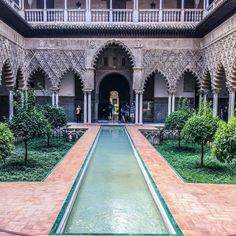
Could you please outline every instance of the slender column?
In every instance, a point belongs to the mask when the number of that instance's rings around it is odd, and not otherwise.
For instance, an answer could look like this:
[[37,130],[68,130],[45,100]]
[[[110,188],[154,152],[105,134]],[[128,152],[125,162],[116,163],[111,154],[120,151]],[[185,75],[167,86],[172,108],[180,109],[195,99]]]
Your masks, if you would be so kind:
[[110,0],[110,8],[109,17],[110,17],[109,21],[112,22],[113,20],[112,7],[112,0]]
[[213,115],[216,116],[218,115],[218,93],[215,91],[214,90],[213,97]]
[[207,94],[205,92],[204,97],[204,101],[207,102]]
[[142,124],[143,122],[143,93],[140,93],[139,96],[139,124]]
[[91,0],[86,0],[86,22],[91,22]]
[[160,0],[159,5],[159,22],[162,22],[162,16],[163,4],[163,0]]
[[57,91],[55,94],[55,104],[57,108],[59,104],[59,95]]
[[169,93],[168,100],[168,115],[172,114],[171,113],[171,93]]
[[139,21],[139,17],[138,4],[138,0],[132,0],[134,1],[133,8],[133,22],[138,22]]
[[46,0],[42,0],[44,1],[44,15],[43,13],[44,22],[48,21],[47,20],[47,7]]
[[184,22],[184,0],[182,0],[181,3],[181,21]]
[[64,21],[67,22],[68,20],[68,7],[67,0],[64,0]]
[[84,112],[84,124],[88,123],[87,122],[87,92],[84,91],[84,110],[83,108]]
[[235,102],[235,91],[231,91],[229,94],[229,109],[228,107],[229,111],[229,120],[234,116]]
[[139,101],[138,103],[139,99],[139,95],[136,91],[135,94],[135,124],[138,124],[139,122]]
[[53,90],[52,95],[52,105],[55,106],[55,94]]
[[172,112],[175,112],[175,94],[172,94]]
[[92,121],[91,116],[91,105],[92,107],[91,100],[91,91],[89,91],[88,94],[88,123],[91,124],[91,119]]
[[9,92],[9,119],[10,121],[13,117],[14,113],[14,99],[13,92],[11,89]]

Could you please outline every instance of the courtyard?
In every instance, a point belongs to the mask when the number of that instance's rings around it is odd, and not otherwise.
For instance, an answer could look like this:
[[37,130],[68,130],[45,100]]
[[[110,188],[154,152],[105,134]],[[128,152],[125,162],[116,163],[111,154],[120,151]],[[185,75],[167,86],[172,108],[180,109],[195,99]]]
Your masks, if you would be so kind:
[[[236,192],[236,188],[234,185],[202,184],[193,184],[184,182],[170,167],[165,160],[145,138],[139,131],[139,127],[128,126],[127,129],[145,163],[177,223],[181,229],[184,235],[233,235],[236,230],[236,207],[234,199]],[[1,195],[0,208],[1,212],[0,221],[1,235],[7,235],[17,234],[20,235],[47,235],[50,231],[60,211],[64,201],[70,190],[78,172],[81,167],[88,152],[100,128],[97,124],[96,126],[85,126],[88,130],[68,153],[63,160],[45,180],[40,182],[11,182],[1,183]]]
[[0,0],[0,236],[81,235],[122,235],[231,236],[236,235],[236,56],[236,0],[41,0]]

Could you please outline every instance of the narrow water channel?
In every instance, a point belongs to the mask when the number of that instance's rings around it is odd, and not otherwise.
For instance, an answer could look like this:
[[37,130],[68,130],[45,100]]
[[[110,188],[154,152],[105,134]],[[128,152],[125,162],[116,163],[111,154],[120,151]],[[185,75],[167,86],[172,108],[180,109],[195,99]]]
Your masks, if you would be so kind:
[[166,234],[168,233],[161,215],[151,194],[137,161],[124,128],[120,127],[103,127],[94,152],[85,175],[72,210],[66,225],[64,229],[64,233],[89,234],[93,233],[102,234]]

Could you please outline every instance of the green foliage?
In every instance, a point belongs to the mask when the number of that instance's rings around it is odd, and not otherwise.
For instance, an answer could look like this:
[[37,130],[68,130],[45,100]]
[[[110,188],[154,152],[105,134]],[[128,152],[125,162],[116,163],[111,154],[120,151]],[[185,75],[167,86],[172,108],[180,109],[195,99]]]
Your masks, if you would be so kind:
[[172,113],[168,116],[166,120],[165,125],[167,129],[176,130],[178,130],[179,134],[179,148],[180,146],[180,133],[188,119],[191,117],[191,111],[188,100],[184,98],[183,100],[182,97],[179,101],[178,108],[178,110]]
[[229,163],[236,159],[236,118],[232,118],[228,124],[222,121],[221,121],[219,126],[216,132],[214,139],[212,151],[213,155],[221,162],[225,162]]
[[8,124],[0,123],[0,155],[0,159],[2,159],[5,164],[6,157],[7,158],[10,154],[14,147],[14,143],[13,134],[7,125]]
[[230,165],[225,163],[221,163],[216,159],[211,157],[211,151],[207,146],[205,152],[205,167],[200,167],[198,159],[201,149],[199,145],[191,144],[183,144],[181,148],[174,147],[175,140],[164,140],[160,145],[156,147],[157,149],[167,161],[184,180],[191,183],[201,183],[224,184],[236,184],[236,173],[235,162]]
[[50,143],[50,139],[52,132],[53,129],[62,127],[66,125],[67,123],[67,119],[66,115],[64,111],[61,107],[58,107],[47,104],[48,105],[41,106],[40,109],[48,121],[49,122],[49,126],[47,130],[48,144],[49,147]]
[[42,113],[42,112],[37,111],[34,105],[34,94],[31,92],[28,93],[27,90],[22,97],[22,99],[15,102],[15,113],[11,121],[10,122],[10,127],[14,133],[15,137],[20,137],[23,139],[25,146],[25,164],[27,163],[28,153],[27,143],[29,139],[33,138],[33,137],[45,135],[47,131],[49,124],[47,120]]
[[[200,144],[202,149],[201,156],[201,165],[203,166],[204,151],[204,147],[207,143],[212,141],[218,126],[218,123],[219,119],[215,117],[213,117],[211,109],[209,110],[205,110],[199,109],[199,112],[194,114],[186,123],[181,133],[182,138],[187,142],[190,143],[195,143]],[[209,106],[205,102],[201,104],[201,107],[207,107]]]
[[46,176],[51,172],[54,167],[64,156],[70,149],[74,144],[73,142],[65,142],[64,139],[53,139],[49,148],[45,143],[45,138],[34,138],[29,140],[28,144],[29,148],[29,154],[30,158],[26,166],[21,159],[24,154],[24,144],[22,143],[17,144],[15,150],[13,151],[11,156],[7,159],[5,164],[0,164],[0,181],[43,181]]

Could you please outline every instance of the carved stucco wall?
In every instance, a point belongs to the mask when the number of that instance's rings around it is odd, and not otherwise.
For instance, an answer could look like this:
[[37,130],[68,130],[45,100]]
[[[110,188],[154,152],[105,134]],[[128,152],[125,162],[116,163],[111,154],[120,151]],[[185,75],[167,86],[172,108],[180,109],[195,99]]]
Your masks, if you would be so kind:
[[58,89],[62,78],[65,73],[70,70],[79,76],[83,82],[84,89],[94,90],[94,66],[101,51],[113,43],[116,44],[126,51],[133,65],[133,89],[139,90],[143,90],[146,82],[149,77],[153,72],[158,71],[164,76],[170,92],[176,92],[178,82],[185,71],[191,71],[196,77],[203,90],[204,86],[204,80],[206,80],[206,72],[209,71],[212,85],[214,87],[217,81],[217,75],[220,66],[223,66],[226,76],[228,87],[232,89],[236,89],[235,83],[236,63],[236,17],[234,16],[202,39],[110,39],[27,39],[23,40],[22,37],[11,31],[8,27],[3,28],[0,22],[0,72],[2,75],[2,69],[5,62],[9,59],[13,74],[16,79],[17,70],[21,68],[25,81],[25,85],[36,70],[41,69],[49,80],[51,89]]

